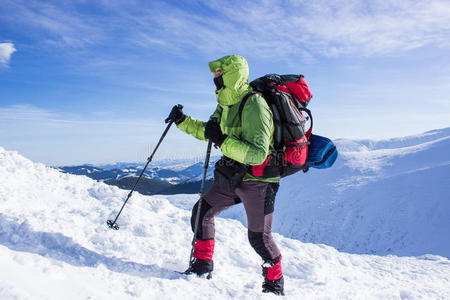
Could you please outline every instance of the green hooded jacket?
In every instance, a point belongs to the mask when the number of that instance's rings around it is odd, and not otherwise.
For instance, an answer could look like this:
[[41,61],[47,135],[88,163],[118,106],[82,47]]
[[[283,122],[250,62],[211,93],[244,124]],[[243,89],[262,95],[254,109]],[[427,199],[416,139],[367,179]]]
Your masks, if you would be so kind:
[[[257,94],[250,96],[244,106],[241,119],[238,112],[240,102],[245,95],[253,89],[248,85],[249,74],[249,70],[247,62],[243,57],[236,55],[231,55],[209,63],[210,71],[214,74],[216,69],[222,69],[223,75],[224,87],[216,91],[216,96],[218,104],[215,112],[211,115],[210,119],[216,118],[219,122],[222,132],[228,135],[221,146],[221,152],[228,157],[246,165],[259,165],[263,163],[269,154],[269,146],[273,146],[273,135],[274,129],[272,112],[264,99]],[[192,135],[198,139],[206,141],[204,134],[206,123],[187,116],[184,121],[177,126],[180,130]],[[279,182],[280,177],[273,177],[269,178],[253,176],[247,173],[243,181],[254,180],[268,182]]]

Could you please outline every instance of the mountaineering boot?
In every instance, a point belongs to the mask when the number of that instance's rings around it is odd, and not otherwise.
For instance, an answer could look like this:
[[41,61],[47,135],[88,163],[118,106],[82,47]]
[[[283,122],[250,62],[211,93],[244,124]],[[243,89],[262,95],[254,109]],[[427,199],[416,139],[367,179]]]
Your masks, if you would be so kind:
[[194,258],[192,263],[190,267],[183,273],[188,274],[197,274],[197,276],[201,276],[205,274],[207,279],[211,279],[212,277],[212,273],[214,266],[213,261],[204,260],[196,258]]
[[204,274],[207,274],[206,278],[211,280],[212,276],[213,266],[213,261],[212,259],[214,251],[214,247],[215,243],[214,239],[208,240],[203,240],[197,239],[194,248],[193,258],[192,262],[189,268],[183,273],[190,274],[194,273],[200,276]]
[[281,263],[281,255],[271,261],[267,261],[263,263],[262,268],[263,275],[264,277],[264,281],[262,285],[262,292],[265,293],[275,293],[273,294],[284,296],[284,279],[282,274]]
[[262,292],[265,293],[275,293],[273,294],[284,296],[284,277],[279,278],[281,279],[275,280],[271,280],[265,279],[262,286]]

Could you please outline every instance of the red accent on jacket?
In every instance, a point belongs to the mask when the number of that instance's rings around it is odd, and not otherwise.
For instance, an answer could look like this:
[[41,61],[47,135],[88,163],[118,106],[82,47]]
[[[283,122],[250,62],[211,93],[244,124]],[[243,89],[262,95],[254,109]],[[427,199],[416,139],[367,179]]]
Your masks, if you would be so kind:
[[266,159],[262,164],[258,165],[256,165],[252,166],[252,175],[255,176],[263,176],[263,173],[265,168],[268,163],[270,158],[270,154],[269,154]]

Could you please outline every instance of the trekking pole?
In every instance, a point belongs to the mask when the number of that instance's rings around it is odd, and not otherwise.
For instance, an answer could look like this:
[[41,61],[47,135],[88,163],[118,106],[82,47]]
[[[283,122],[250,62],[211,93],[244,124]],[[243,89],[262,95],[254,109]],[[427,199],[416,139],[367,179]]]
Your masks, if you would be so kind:
[[140,174],[132,189],[129,193],[124,203],[119,212],[114,220],[107,220],[107,224],[110,228],[115,230],[119,230],[119,226],[116,222],[120,215],[127,202],[130,198],[138,183],[142,177],[147,167],[152,160],[155,153],[159,147],[162,141],[165,137],[170,128],[174,121],[170,121],[162,135],[160,139],[153,152],[148,159],[146,164],[144,168]]
[[196,236],[198,228],[199,219],[200,215],[201,207],[206,179],[209,163],[212,145],[212,141],[210,140],[209,140],[207,148],[206,158],[205,159],[203,176],[199,193],[200,199],[198,204],[195,222],[194,229],[194,234],[192,242],[192,247],[189,260],[189,264],[188,271],[191,267],[193,262],[193,255],[196,242]]

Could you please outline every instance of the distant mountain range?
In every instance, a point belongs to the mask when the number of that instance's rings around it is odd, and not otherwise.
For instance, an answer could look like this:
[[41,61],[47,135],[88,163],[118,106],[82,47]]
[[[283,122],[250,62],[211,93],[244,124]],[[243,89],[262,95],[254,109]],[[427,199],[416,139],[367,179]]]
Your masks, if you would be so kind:
[[[204,168],[204,162],[199,162],[192,159],[188,160],[168,160],[152,163],[146,170],[136,189],[140,193],[145,195],[162,194],[168,195],[175,194],[194,194],[199,192],[202,177]],[[77,175],[83,175],[96,180],[125,189],[131,189],[134,185],[143,168],[146,163],[129,163],[122,162],[113,164],[96,166],[87,164],[76,166],[63,166],[55,168],[62,172]],[[211,178],[215,161],[220,157],[213,157],[210,162],[208,173],[208,178]],[[208,181],[207,186],[212,182]]]

